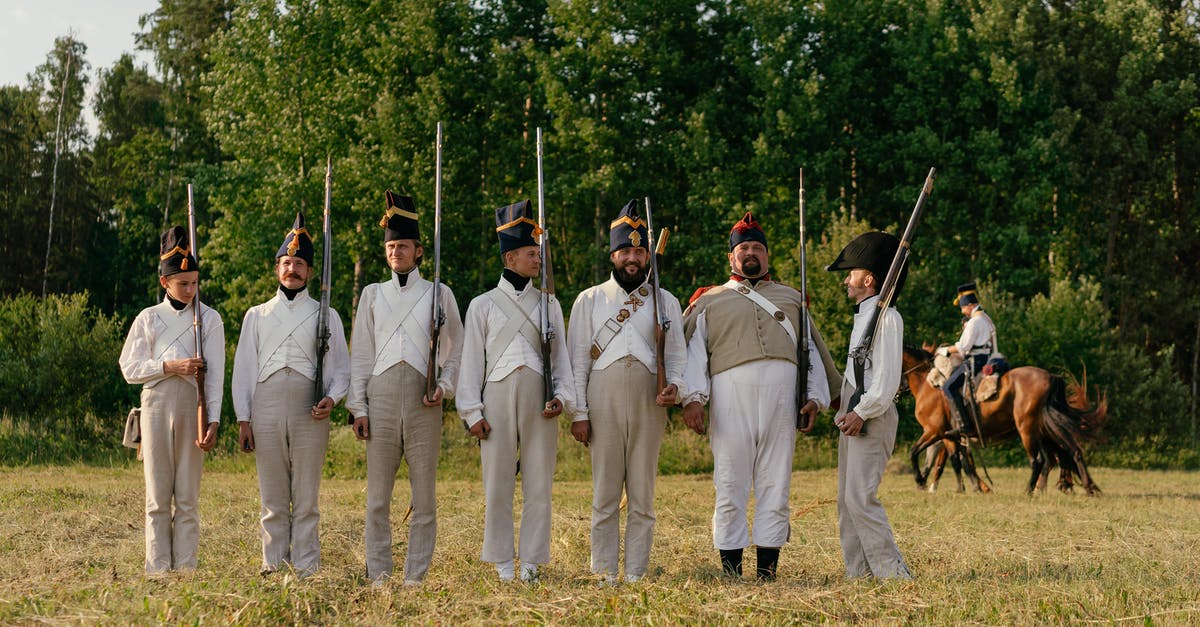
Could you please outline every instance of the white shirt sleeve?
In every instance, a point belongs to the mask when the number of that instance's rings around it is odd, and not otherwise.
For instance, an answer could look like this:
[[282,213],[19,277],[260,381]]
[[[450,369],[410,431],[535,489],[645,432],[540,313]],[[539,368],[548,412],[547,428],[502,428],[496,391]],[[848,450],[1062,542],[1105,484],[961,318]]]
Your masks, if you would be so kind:
[[469,304],[463,325],[464,329],[462,349],[462,359],[456,389],[456,406],[461,419],[465,421],[469,428],[484,418],[482,396],[485,372],[486,323],[489,305],[485,297],[478,297]]
[[445,321],[439,337],[438,354],[441,370],[437,384],[442,389],[444,398],[448,400],[454,398],[461,365],[463,344],[464,328],[455,297],[452,291],[443,285],[440,291],[440,295],[445,316]]
[[593,362],[590,356],[593,331],[591,324],[593,305],[593,299],[589,297],[589,291],[585,290],[576,299],[571,309],[569,323],[567,329],[567,345],[573,372],[576,401],[574,421],[588,420],[587,389]]
[[810,332],[809,352],[809,363],[811,368],[807,375],[808,395],[809,399],[817,402],[819,410],[828,408],[830,404],[828,379],[824,364],[815,341],[812,341]]
[[203,318],[203,342],[206,367],[205,385],[206,405],[209,423],[220,422],[223,400],[225,365],[225,345],[223,323],[218,313],[214,310],[206,306],[202,306]]
[[375,354],[373,302],[377,294],[377,288],[371,284],[362,291],[353,326],[350,348],[350,366],[349,385],[345,405],[349,413],[355,417],[365,417],[369,415],[366,392],[368,383],[374,367]]
[[335,405],[347,396],[350,378],[350,358],[340,314],[335,309],[329,308],[329,328],[330,334],[328,350],[323,360],[323,386],[325,390],[325,395],[332,399]]
[[687,356],[683,379],[685,383],[686,393],[684,400],[684,405],[694,402],[707,403],[710,395],[710,386],[707,344],[707,333],[706,312],[700,312],[697,317],[696,326],[690,341],[687,346]]
[[679,300],[665,290],[660,290],[660,296],[667,319],[671,323],[666,333],[665,346],[666,377],[668,385],[675,384],[678,389],[677,398],[685,398],[688,388],[685,378],[685,374],[688,361],[688,347],[685,342],[683,331],[682,309]]
[[554,336],[551,345],[552,376],[555,395],[563,404],[565,414],[573,416],[576,412],[577,398],[575,388],[576,383],[566,343],[566,328],[561,303],[552,295],[549,302],[549,309]]
[[144,384],[164,379],[168,376],[163,371],[163,360],[153,359],[154,336],[152,322],[153,315],[149,309],[144,309],[134,320],[121,352],[119,363],[124,379],[131,384]]
[[854,411],[865,421],[879,416],[893,406],[893,400],[899,387],[902,367],[903,339],[903,319],[895,309],[889,308],[879,318],[876,338],[872,350],[869,383]]
[[256,388],[258,373],[257,332],[257,315],[252,307],[244,317],[235,354],[231,384],[231,395],[236,417],[239,422],[248,422],[252,419],[251,412],[253,398]]

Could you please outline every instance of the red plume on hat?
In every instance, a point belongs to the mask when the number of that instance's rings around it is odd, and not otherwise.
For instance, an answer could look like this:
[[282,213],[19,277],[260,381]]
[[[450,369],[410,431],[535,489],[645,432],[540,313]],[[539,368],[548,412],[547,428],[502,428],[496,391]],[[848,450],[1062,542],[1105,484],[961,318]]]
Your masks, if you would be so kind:
[[730,234],[730,249],[731,251],[739,244],[746,241],[756,241],[762,243],[765,248],[767,245],[766,237],[759,224],[754,218],[751,212],[747,212],[732,228]]

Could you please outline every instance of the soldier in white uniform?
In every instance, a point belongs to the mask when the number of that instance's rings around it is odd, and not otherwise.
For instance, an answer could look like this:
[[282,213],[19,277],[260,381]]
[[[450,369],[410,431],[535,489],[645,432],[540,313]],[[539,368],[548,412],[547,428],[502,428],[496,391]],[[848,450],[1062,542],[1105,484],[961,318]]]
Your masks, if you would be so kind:
[[521,476],[523,499],[519,546],[520,576],[523,581],[535,581],[541,565],[550,560],[551,488],[556,463],[558,416],[565,410],[572,414],[575,402],[574,381],[566,348],[562,308],[555,297],[549,296],[548,316],[552,332],[551,363],[553,398],[545,399],[539,300],[540,288],[531,281],[539,275],[542,262],[537,238],[540,234],[528,200],[496,210],[497,232],[505,268],[496,288],[471,300],[466,316],[462,371],[459,381],[457,407],[471,434],[481,440],[481,463],[486,504],[482,561],[493,563],[501,580],[514,579],[515,531],[512,507],[517,473]]
[[976,292],[976,286],[973,282],[959,286],[956,301],[964,320],[962,332],[958,341],[947,347],[940,348],[939,352],[944,355],[958,354],[963,358],[962,362],[951,372],[942,388],[943,393],[950,402],[950,406],[955,415],[955,427],[966,433],[973,433],[975,428],[965,407],[963,392],[965,380],[968,375],[973,376],[981,372],[996,349],[996,330],[993,322],[980,305]]
[[[175,226],[162,233],[159,282],[167,294],[162,302],[141,311],[132,324],[118,363],[127,382],[142,385],[140,426],[146,488],[145,511],[145,572],[156,575],[172,570],[196,569],[200,526],[198,504],[204,453],[215,447],[222,403],[225,347],[222,320],[217,312],[195,300],[198,286],[198,266],[185,229]],[[203,373],[207,422],[204,434],[198,433],[198,373]],[[201,309],[203,360],[196,357],[193,320],[195,306]]]
[[[809,399],[803,408],[797,408],[797,332],[800,321],[801,293],[770,278],[767,239],[749,212],[731,229],[729,259],[732,275],[726,284],[697,292],[685,314],[685,334],[688,339],[684,423],[699,433],[705,432],[703,404],[710,403],[710,442],[713,454],[716,497],[713,518],[713,537],[726,575],[741,577],[743,550],[752,543],[756,546],[756,577],[769,582],[776,578],[780,547],[790,538],[789,493],[798,410],[806,415],[806,431],[811,430],[817,410],[829,406],[830,398],[824,345],[812,323],[807,380]],[[752,488],[755,496],[753,539],[747,521],[748,501]]]
[[320,305],[307,291],[314,255],[313,241],[299,212],[276,255],[275,273],[280,284],[273,298],[246,311],[235,356],[231,387],[234,407],[239,424],[239,446],[243,452],[255,452],[261,499],[262,574],[270,574],[289,564],[302,578],[316,572],[320,563],[318,495],[330,430],[329,416],[334,406],[345,397],[349,383],[349,356],[340,315],[330,307],[328,314],[328,350],[322,361],[322,398],[315,397],[319,351],[318,322]]
[[664,360],[667,386],[657,390],[656,315],[649,276],[648,224],[637,214],[637,200],[630,200],[610,226],[610,259],[614,268],[610,280],[582,291],[571,310],[568,338],[578,406],[571,430],[577,441],[590,445],[593,489],[591,536],[591,570],[601,576],[602,585],[616,583],[620,550],[620,515],[622,490],[627,494],[624,578],[633,583],[646,574],[655,525],[654,492],[659,452],[667,418],[666,407],[675,404],[683,380],[686,352],[682,332],[681,308],[677,299],[661,288],[657,299],[666,316]]
[[[899,416],[893,401],[900,383],[903,345],[903,319],[893,306],[879,314],[871,352],[858,372],[852,355],[848,360],[841,392],[842,401],[834,423],[839,428],[838,503],[840,539],[848,578],[865,577],[910,579],[911,575],[896,544],[887,516],[877,494],[887,462],[892,456]],[[850,344],[851,351],[862,344],[873,310],[878,308],[879,292],[899,245],[899,239],[884,232],[868,232],[852,240],[826,269],[830,271],[849,270],[844,284],[848,296],[856,305]],[[899,294],[907,272],[907,267],[898,279],[895,293]],[[854,398],[861,381],[862,393],[855,404]]]
[[351,340],[351,382],[346,407],[355,418],[353,427],[358,438],[366,440],[368,481],[365,537],[367,577],[379,586],[393,573],[390,510],[395,477],[402,460],[407,463],[412,497],[407,553],[403,581],[407,587],[421,584],[432,561],[436,535],[436,470],[441,448],[442,400],[453,398],[459,367],[464,329],[453,292],[443,284],[439,289],[440,306],[446,320],[439,336],[437,359],[440,370],[432,398],[426,398],[427,371],[433,315],[433,283],[421,277],[418,267],[426,251],[420,241],[418,218],[411,197],[385,192],[387,207],[382,221],[386,258],[391,271],[391,279],[365,287],[361,295]]

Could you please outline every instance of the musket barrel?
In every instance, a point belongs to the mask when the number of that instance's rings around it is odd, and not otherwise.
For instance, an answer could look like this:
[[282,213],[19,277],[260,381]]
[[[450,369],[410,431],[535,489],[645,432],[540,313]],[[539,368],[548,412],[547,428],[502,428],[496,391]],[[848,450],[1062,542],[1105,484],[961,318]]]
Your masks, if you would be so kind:
[[440,338],[440,330],[444,322],[445,315],[442,307],[440,293],[441,223],[441,209],[442,150],[443,138],[441,121],[436,124],[435,147],[435,194],[434,203],[435,207],[434,230],[434,270],[431,295],[430,341],[426,374],[426,399],[432,400],[436,392],[438,369],[438,346]]

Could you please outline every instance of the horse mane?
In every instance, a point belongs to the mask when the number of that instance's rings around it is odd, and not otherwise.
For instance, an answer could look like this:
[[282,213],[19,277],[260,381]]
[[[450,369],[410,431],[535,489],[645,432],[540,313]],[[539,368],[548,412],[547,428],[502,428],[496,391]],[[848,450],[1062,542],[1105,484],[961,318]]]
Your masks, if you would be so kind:
[[915,359],[925,362],[930,362],[933,358],[933,354],[923,348],[905,344],[903,348],[904,353],[909,355]]

